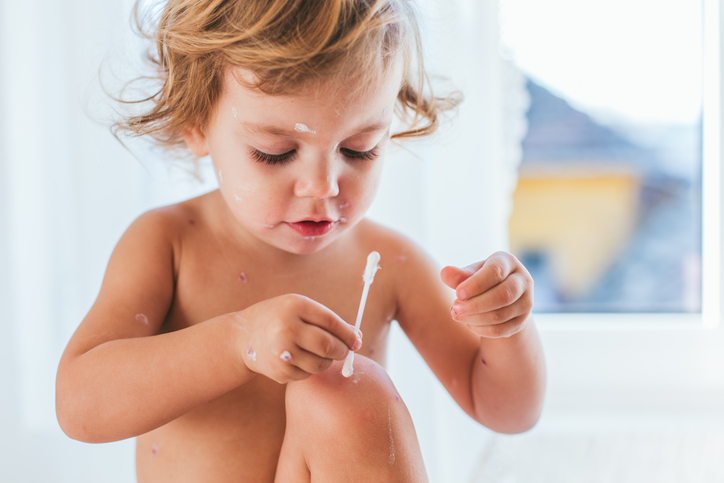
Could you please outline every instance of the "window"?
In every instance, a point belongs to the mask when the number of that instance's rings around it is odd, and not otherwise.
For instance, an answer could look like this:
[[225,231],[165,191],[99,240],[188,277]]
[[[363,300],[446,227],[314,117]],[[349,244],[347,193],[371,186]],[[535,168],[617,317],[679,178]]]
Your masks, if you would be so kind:
[[536,312],[653,313],[699,313],[702,309],[702,64],[703,53],[702,4],[692,0],[613,0],[607,1],[553,0],[545,3],[532,0],[501,0],[503,51],[527,78],[526,90],[529,97],[528,130],[522,144],[523,154],[509,227],[511,251],[521,259],[536,280]]

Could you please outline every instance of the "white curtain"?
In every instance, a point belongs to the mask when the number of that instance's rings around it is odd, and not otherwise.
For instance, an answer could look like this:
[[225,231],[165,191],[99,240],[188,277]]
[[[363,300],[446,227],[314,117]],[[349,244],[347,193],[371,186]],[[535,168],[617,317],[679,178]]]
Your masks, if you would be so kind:
[[[98,68],[103,64],[109,86],[113,84],[112,74],[128,79],[130,58],[135,49],[128,21],[131,2],[92,2],[88,0],[0,0],[0,334],[0,482],[125,482],[134,480],[132,440],[98,446],[74,442],[61,433],[54,416],[54,382],[58,359],[71,335],[97,295],[109,255],[121,234],[133,219],[149,208],[191,197],[215,187],[212,175],[204,185],[185,178],[178,172],[169,176],[154,153],[138,148],[133,156],[112,137],[106,124],[93,120],[108,114],[107,102],[98,84]],[[437,137],[391,150],[382,187],[369,216],[405,233],[426,247],[441,264],[465,265],[507,246],[507,223],[518,155],[517,141],[525,127],[522,121],[525,104],[521,79],[499,59],[497,48],[498,24],[496,0],[429,0],[421,2],[431,71],[448,77],[467,97],[457,116]],[[392,332],[390,372],[413,415],[432,482],[468,482],[489,434],[457,409],[398,329]]]

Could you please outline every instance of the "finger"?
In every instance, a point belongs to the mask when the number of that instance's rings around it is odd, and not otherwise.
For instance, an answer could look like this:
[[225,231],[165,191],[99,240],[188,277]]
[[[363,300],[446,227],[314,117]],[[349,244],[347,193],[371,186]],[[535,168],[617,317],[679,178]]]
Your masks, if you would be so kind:
[[309,352],[294,344],[294,346],[288,350],[284,350],[279,353],[279,357],[284,365],[282,371],[286,376],[296,380],[321,372],[331,366],[334,361],[330,359],[325,359]]
[[357,334],[353,326],[347,323],[331,310],[325,306],[307,297],[300,296],[296,299],[299,306],[297,309],[297,313],[302,320],[306,323],[317,327],[328,332],[338,338],[346,345],[349,351],[357,344]]
[[331,360],[344,360],[347,356],[350,349],[344,342],[325,330],[310,324],[305,324],[296,337],[296,344],[302,349],[318,357]]
[[293,351],[293,353],[290,363],[303,371],[310,374],[316,374],[322,372],[327,369],[333,364],[334,360],[326,358],[320,357],[317,355],[307,351],[297,345]]
[[[291,358],[290,360],[283,360],[283,364],[279,365],[272,378],[275,381],[282,384],[292,381],[297,381],[305,379],[313,374],[300,368],[294,364],[294,360],[299,357],[298,351],[292,349],[292,351],[282,351],[279,355],[280,360],[285,352],[289,353]],[[294,351],[294,355],[290,354]]]
[[497,252],[486,259],[480,269],[457,287],[456,292],[457,298],[461,300],[465,300],[488,291],[493,287],[504,281],[510,273],[514,270],[517,261],[511,254],[504,252]]
[[470,277],[482,266],[483,262],[477,262],[477,263],[461,268],[451,266],[447,266],[442,269],[440,275],[443,282],[449,287],[453,289],[457,289],[458,285]]
[[482,337],[489,338],[504,338],[509,337],[521,331],[525,326],[529,316],[526,314],[515,318],[502,324],[487,326],[467,326],[471,331]]
[[465,300],[456,300],[453,309],[455,313],[459,315],[466,314],[473,314],[489,312],[495,310],[508,306],[514,303],[525,294],[527,290],[531,290],[532,288],[528,278],[523,273],[515,272],[508,276],[505,280],[484,293]]
[[463,315],[459,315],[454,312],[452,307],[450,313],[452,318],[457,321],[472,326],[486,326],[499,325],[521,316],[529,314],[532,307],[532,302],[526,295],[511,305],[487,312],[483,313]]

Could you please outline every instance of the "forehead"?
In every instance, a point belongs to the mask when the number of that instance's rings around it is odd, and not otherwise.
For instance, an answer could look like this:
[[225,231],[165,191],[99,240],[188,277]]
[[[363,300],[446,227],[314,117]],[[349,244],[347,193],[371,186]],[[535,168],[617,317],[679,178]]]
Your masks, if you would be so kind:
[[392,68],[373,83],[360,84],[359,80],[347,78],[330,78],[308,83],[290,91],[274,94],[266,93],[255,87],[258,80],[253,72],[242,68],[228,68],[225,73],[220,103],[225,105],[232,104],[237,113],[243,111],[251,117],[269,117],[276,110],[278,116],[306,114],[328,116],[332,114],[338,117],[352,112],[359,113],[364,111],[381,109],[396,99],[402,84],[402,73],[400,68]]
[[247,90],[276,97],[321,98],[327,97],[331,93],[343,92],[349,95],[347,101],[352,101],[356,98],[363,97],[371,92],[375,94],[384,89],[378,89],[388,83],[395,85],[398,91],[403,82],[404,61],[400,55],[383,68],[383,66],[353,69],[353,65],[341,66],[331,74],[303,78],[288,76],[291,80],[287,80],[283,73],[279,73],[275,79],[270,79],[242,67],[229,66],[224,70],[223,91],[234,91],[238,85]]

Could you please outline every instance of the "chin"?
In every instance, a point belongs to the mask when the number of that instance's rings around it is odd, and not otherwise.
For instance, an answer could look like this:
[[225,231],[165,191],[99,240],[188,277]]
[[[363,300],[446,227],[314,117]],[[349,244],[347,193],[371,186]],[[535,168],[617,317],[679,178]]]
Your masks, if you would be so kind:
[[286,247],[279,247],[288,252],[300,255],[309,255],[320,251],[332,244],[336,238],[306,240],[302,239],[290,244]]

